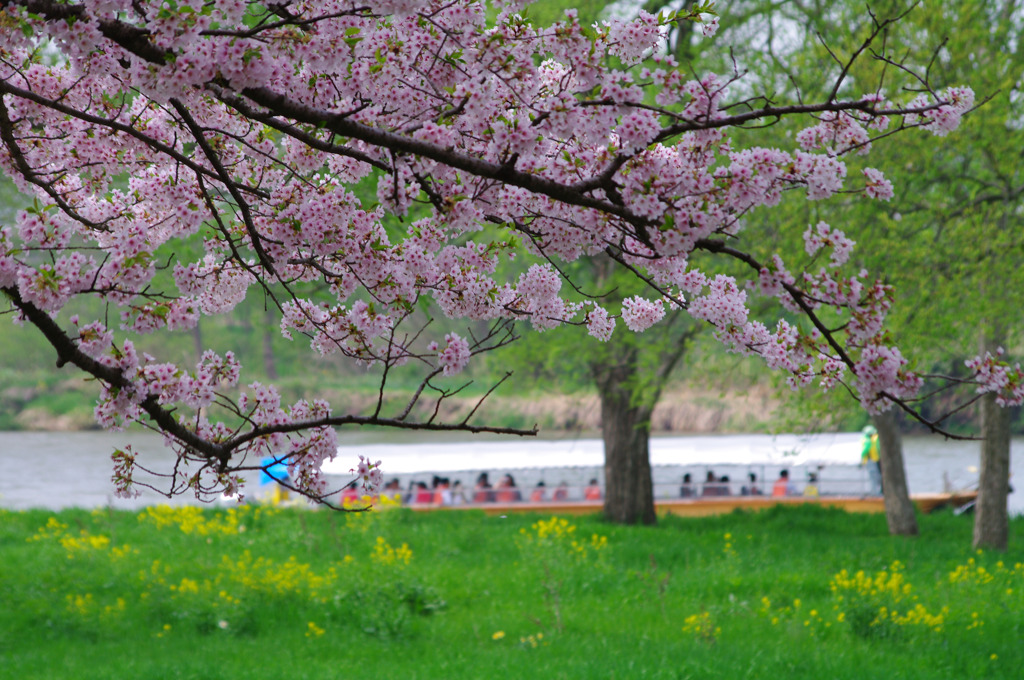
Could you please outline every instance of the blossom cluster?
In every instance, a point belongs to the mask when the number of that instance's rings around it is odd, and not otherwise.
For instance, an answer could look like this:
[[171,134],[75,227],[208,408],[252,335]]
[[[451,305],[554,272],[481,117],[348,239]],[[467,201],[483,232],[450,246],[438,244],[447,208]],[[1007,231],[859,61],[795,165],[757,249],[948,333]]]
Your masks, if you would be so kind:
[[381,461],[372,462],[360,455],[357,467],[352,470],[355,474],[360,485],[366,494],[372,495],[378,491],[382,484],[382,480]]
[[984,356],[980,355],[966,361],[966,365],[973,373],[978,386],[976,390],[979,394],[994,393],[997,404],[1002,407],[1017,406],[1024,403],[1024,371],[1019,363],[1011,364],[1003,358],[1004,352],[1003,348],[999,348],[994,356],[991,352],[986,352]]

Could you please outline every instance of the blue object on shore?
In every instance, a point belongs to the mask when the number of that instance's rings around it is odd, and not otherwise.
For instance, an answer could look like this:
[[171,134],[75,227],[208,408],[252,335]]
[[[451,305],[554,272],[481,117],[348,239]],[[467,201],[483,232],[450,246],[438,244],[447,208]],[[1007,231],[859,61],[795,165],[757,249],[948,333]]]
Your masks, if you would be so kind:
[[260,471],[260,485],[263,486],[276,482],[287,482],[289,478],[287,461],[286,457],[270,457],[264,458],[261,462],[262,468]]

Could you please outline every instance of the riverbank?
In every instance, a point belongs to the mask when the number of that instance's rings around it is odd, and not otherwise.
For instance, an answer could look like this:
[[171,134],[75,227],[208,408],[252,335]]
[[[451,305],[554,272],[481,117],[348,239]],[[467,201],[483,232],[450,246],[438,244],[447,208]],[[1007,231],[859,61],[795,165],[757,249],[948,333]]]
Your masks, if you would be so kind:
[[[652,431],[662,433],[716,434],[765,431],[770,428],[781,402],[769,388],[753,386],[748,389],[717,392],[677,386],[666,391],[655,410],[652,419]],[[0,390],[0,409],[6,422],[0,423],[0,429],[32,431],[83,431],[97,429],[92,414],[96,394],[80,380],[71,379],[53,385],[13,386]],[[556,432],[600,430],[600,405],[595,393],[560,394],[548,392],[523,396],[504,395],[500,391],[487,398],[474,422],[526,428],[538,425],[542,430]],[[336,410],[353,413],[367,412],[375,406],[376,394],[325,386],[320,395],[335,405]],[[437,417],[446,420],[461,419],[477,405],[479,397],[454,398],[443,403]],[[404,402],[402,392],[393,396],[394,403]]]

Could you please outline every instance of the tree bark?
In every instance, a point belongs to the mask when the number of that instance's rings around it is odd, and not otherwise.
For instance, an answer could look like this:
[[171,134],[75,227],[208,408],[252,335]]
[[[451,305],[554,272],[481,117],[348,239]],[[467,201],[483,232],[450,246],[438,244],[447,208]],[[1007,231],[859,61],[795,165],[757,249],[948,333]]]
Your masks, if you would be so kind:
[[634,390],[638,369],[636,353],[631,351],[614,365],[594,367],[594,378],[601,404],[601,423],[605,452],[605,485],[604,514],[609,521],[625,524],[655,524],[656,520],[648,443],[652,405],[638,404]]
[[973,547],[1005,551],[1008,545],[1009,533],[1008,505],[1010,450],[1010,410],[999,406],[996,402],[994,393],[987,393],[981,399],[981,426],[982,430],[981,467],[979,482],[979,493],[975,509]]
[[897,535],[915,536],[920,533],[913,504],[910,499],[906,478],[902,444],[902,434],[899,429],[900,413],[894,408],[871,418],[879,436],[879,452],[884,502],[887,522],[890,534]]

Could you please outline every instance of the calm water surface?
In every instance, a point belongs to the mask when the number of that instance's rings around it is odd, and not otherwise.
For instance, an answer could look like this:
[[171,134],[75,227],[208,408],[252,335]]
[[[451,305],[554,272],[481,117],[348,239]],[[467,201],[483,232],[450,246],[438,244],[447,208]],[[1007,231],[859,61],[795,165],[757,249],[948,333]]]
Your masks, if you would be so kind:
[[[150,490],[137,499],[118,499],[113,496],[110,455],[115,448],[131,444],[143,461],[156,469],[168,470],[174,457],[162,446],[160,436],[148,433],[64,432],[0,432],[0,507],[13,509],[83,507],[133,508],[155,503],[196,503],[194,498],[180,496],[170,500]],[[418,433],[407,434],[358,432],[342,438],[343,447],[333,469],[342,473],[354,464],[357,452],[382,459],[386,478],[398,477],[404,488],[411,480],[429,480],[431,472],[439,472],[470,486],[480,470],[490,471],[494,483],[497,470],[512,469],[520,488],[529,489],[540,479],[550,488],[562,481],[579,488],[593,477],[602,478],[600,442],[588,437],[564,437],[560,439],[500,439],[476,437],[431,437]],[[820,473],[822,492],[861,493],[866,487],[866,476],[859,468],[836,464],[842,461],[855,462],[859,454],[858,434],[824,435],[816,439],[760,435],[657,437],[652,440],[656,497],[675,496],[682,473],[689,471],[700,481],[708,469],[729,476],[736,489],[751,471],[763,479],[773,480],[782,466],[792,469],[794,479],[801,482],[809,471],[824,463]],[[912,493],[940,491],[948,484],[953,488],[964,488],[976,482],[980,443],[949,441],[936,437],[922,436],[905,439],[908,482]],[[1024,485],[1024,437],[1013,440],[1011,465],[1018,486]],[[1010,494],[1010,511],[1015,514],[1024,513],[1024,490]],[[251,474],[247,492],[251,496],[266,492]],[[339,485],[348,480],[339,474]]]

